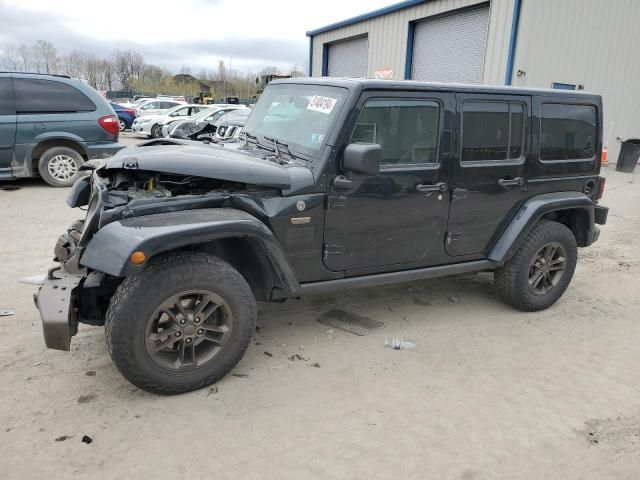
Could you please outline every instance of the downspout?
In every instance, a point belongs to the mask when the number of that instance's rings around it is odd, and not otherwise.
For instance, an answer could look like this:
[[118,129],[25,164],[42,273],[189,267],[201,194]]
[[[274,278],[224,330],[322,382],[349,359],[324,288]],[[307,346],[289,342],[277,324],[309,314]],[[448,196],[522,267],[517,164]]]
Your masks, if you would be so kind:
[[512,83],[513,71],[518,31],[521,7],[522,0],[514,0],[514,6],[509,47],[508,55],[505,78],[505,85],[510,86]]
[[405,61],[405,65],[404,80],[411,80],[412,59],[414,44],[415,22],[409,22],[408,27],[407,44]]
[[313,36],[309,36],[309,59],[308,76],[311,77],[313,76]]

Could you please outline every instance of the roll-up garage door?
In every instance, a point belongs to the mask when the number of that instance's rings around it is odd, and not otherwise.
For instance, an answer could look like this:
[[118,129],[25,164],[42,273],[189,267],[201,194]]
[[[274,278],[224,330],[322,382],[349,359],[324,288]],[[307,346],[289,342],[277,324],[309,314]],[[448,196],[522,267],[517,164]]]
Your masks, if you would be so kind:
[[328,52],[327,75],[333,77],[366,77],[368,64],[368,38],[365,36],[355,38],[338,42],[328,46]]
[[483,5],[479,7],[443,15],[420,22],[415,25],[411,75],[414,80],[440,82],[481,83],[485,51],[489,16],[489,5]]

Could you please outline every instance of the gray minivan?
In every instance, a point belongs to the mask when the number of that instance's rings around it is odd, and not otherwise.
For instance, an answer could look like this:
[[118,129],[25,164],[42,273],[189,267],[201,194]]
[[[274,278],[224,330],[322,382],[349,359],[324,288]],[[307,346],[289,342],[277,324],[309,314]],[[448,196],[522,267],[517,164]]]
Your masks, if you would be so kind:
[[88,159],[111,157],[124,146],[118,142],[119,126],[117,116],[104,98],[88,84],[63,76],[20,73],[0,72],[0,180],[40,176],[49,184],[56,187],[71,186],[82,173],[79,168]]

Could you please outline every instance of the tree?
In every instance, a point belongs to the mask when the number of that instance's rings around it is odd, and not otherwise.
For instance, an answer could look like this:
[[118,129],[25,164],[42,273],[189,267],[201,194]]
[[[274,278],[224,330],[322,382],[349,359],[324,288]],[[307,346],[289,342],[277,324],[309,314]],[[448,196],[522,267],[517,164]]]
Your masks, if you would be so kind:
[[28,72],[32,70],[32,60],[31,47],[25,44],[21,44],[16,47],[16,53],[21,63],[21,71]]
[[7,44],[3,50],[1,62],[2,68],[11,71],[20,71],[21,67],[21,59],[19,54],[17,50],[18,46],[14,44]]
[[259,73],[259,75],[275,75],[280,74],[280,70],[275,66],[267,66],[262,69]]
[[120,82],[122,90],[131,90],[133,81],[140,79],[141,72],[145,64],[144,59],[141,54],[132,50],[120,51],[122,50],[115,50],[112,55],[113,63],[116,76]]
[[87,55],[86,53],[78,50],[74,50],[63,56],[61,60],[63,72],[71,77],[80,79],[85,77]]
[[37,69],[38,73],[54,74],[58,72],[58,68],[59,60],[57,50],[54,45],[50,42],[42,40],[37,40],[35,44],[32,48],[32,53],[37,65]]

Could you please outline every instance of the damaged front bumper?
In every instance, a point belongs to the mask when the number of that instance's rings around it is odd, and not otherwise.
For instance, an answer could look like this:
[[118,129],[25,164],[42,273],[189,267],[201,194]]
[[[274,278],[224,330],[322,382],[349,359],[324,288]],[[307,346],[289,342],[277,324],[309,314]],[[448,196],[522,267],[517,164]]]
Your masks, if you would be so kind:
[[40,312],[45,343],[48,348],[66,351],[70,350],[71,337],[77,333],[78,319],[78,312],[74,305],[75,301],[76,289],[87,272],[71,273],[60,266],[50,269],[46,278],[38,291],[34,296],[36,306]]

